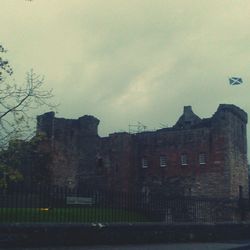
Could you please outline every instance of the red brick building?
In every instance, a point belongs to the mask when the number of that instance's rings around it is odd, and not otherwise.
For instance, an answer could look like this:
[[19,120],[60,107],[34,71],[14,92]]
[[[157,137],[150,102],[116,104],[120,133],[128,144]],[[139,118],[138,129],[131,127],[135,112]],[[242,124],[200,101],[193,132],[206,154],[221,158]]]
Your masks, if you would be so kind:
[[37,118],[37,131],[46,135],[45,143],[51,154],[49,166],[52,185],[75,187],[93,187],[124,191],[155,192],[163,192],[168,195],[175,195],[236,198],[248,196],[247,138],[246,134],[247,114],[236,105],[221,104],[212,117],[202,119],[193,113],[191,106],[184,107],[184,112],[173,127],[134,134],[124,133],[117,133],[111,134],[107,137],[100,137],[97,131],[99,120],[92,116],[83,116],[76,120],[70,119],[56,118],[53,112],[43,114]]

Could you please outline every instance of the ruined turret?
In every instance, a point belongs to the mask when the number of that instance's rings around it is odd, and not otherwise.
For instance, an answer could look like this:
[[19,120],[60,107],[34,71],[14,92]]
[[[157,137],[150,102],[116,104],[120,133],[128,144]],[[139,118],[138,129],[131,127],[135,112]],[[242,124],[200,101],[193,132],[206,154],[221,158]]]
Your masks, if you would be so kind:
[[190,106],[184,106],[183,114],[181,116],[173,127],[176,128],[180,128],[180,129],[184,128],[189,128],[194,125],[200,122],[202,120],[192,111],[192,107]]

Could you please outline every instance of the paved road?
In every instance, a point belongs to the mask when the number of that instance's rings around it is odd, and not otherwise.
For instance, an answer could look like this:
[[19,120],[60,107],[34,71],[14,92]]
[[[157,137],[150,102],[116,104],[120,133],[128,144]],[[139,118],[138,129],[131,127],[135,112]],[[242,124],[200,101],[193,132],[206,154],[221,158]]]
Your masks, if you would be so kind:
[[[33,248],[11,248],[11,250],[250,250],[250,241],[244,241],[246,242],[242,242],[220,243],[194,243],[172,244],[164,244],[142,245],[138,245],[116,246],[91,246],[85,247],[87,246],[81,247],[61,247]],[[5,250],[2,248],[0,248],[0,250]]]

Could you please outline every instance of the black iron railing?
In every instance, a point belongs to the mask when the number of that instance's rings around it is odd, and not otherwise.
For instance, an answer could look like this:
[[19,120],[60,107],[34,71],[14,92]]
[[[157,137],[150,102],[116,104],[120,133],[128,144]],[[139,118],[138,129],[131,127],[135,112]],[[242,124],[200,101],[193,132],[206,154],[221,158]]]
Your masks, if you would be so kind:
[[71,189],[52,187],[37,187],[33,188],[18,188],[0,191],[0,223],[13,223],[11,222],[36,223],[44,222],[53,223],[105,223],[128,222],[153,222],[176,223],[208,223],[245,220],[247,212],[249,207],[248,200],[211,199],[205,198],[183,197],[166,197],[163,195],[153,194],[131,193],[116,192],[96,190],[85,190]]

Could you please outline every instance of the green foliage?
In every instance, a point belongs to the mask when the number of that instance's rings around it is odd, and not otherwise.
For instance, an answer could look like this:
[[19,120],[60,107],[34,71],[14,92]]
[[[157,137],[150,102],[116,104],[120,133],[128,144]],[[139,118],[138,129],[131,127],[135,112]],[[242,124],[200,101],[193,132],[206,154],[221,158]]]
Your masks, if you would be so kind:
[[23,181],[27,184],[34,185],[39,184],[43,184],[45,185],[49,183],[49,169],[46,168],[51,158],[50,152],[44,145],[46,145],[46,141],[43,135],[38,135],[34,137],[29,141],[15,140],[10,142],[8,149],[0,151],[0,177],[0,188],[7,188],[10,183]]
[[5,164],[1,163],[0,164],[0,172],[2,175],[2,177],[0,179],[0,188],[6,189],[8,187],[8,183],[11,182],[18,182],[23,180],[23,176],[18,170],[11,167]]

